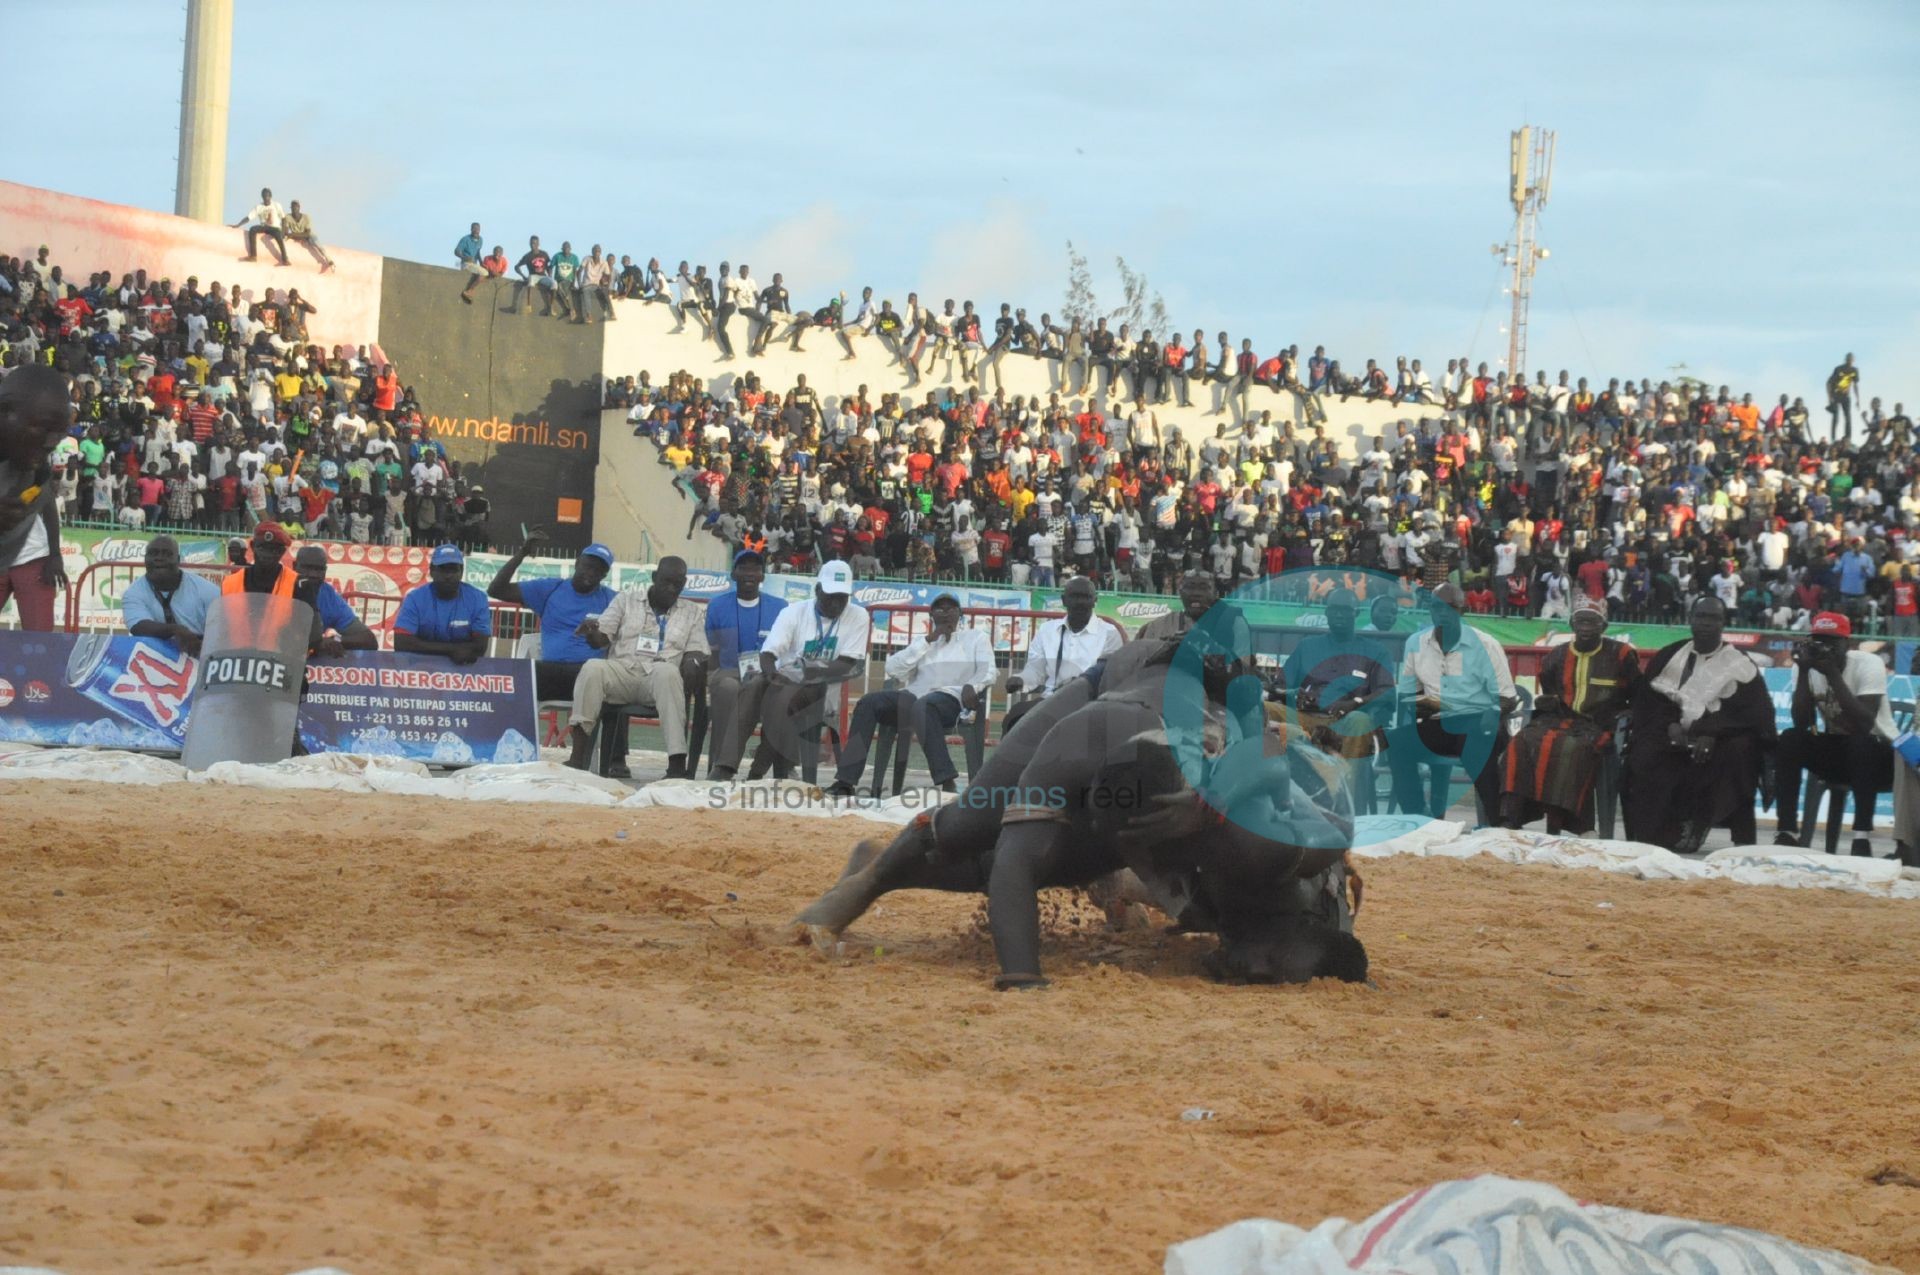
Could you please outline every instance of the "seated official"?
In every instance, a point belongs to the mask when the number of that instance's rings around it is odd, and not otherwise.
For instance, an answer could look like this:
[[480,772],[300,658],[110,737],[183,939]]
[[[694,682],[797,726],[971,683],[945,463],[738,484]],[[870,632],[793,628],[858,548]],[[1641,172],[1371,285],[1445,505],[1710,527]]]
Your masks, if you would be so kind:
[[577,555],[571,575],[567,578],[549,577],[516,584],[513,578],[531,550],[546,539],[542,528],[530,529],[525,545],[497,571],[487,590],[488,597],[525,608],[538,617],[540,628],[540,657],[535,663],[536,696],[539,701],[571,700],[581,665],[603,656],[580,636],[577,629],[588,616],[602,614],[614,600],[615,592],[604,584],[615,559],[606,544],[590,543]]
[[1496,639],[1463,623],[1464,592],[1451,582],[1435,590],[1429,610],[1433,626],[1408,639],[1396,688],[1401,702],[1412,707],[1413,718],[1387,730],[1388,758],[1394,778],[1396,800],[1403,811],[1442,818],[1451,800],[1445,767],[1436,767],[1430,778],[1431,795],[1424,792],[1419,767],[1423,761],[1461,760],[1469,772],[1487,819],[1497,816],[1508,719],[1519,705],[1505,651]]
[[407,592],[393,623],[394,652],[445,656],[457,664],[471,664],[486,654],[491,632],[491,614],[485,593],[464,581],[464,556],[456,546],[442,543],[431,552],[428,582]]
[[708,653],[701,605],[682,596],[688,571],[683,559],[671,555],[660,560],[647,587],[621,590],[601,616],[585,618],[576,631],[594,649],[606,657],[583,664],[576,679],[570,715],[571,754],[566,765],[587,770],[593,728],[604,706],[611,703],[642,708],[659,719],[668,754],[667,779],[686,778],[688,744],[686,702],[688,679],[699,675]]
[[120,598],[123,618],[130,634],[170,644],[190,656],[199,656],[210,608],[221,595],[221,586],[204,574],[182,569],[178,543],[172,536],[162,534],[149,542],[144,555],[145,574],[130,585]]
[[757,780],[771,771],[777,779],[790,777],[810,731],[824,721],[828,688],[862,674],[871,636],[871,620],[867,610],[852,601],[853,573],[848,563],[834,559],[820,568],[811,605],[788,605],[776,619],[761,648],[761,667],[769,682],[761,709],[762,741],[754,756],[748,778]]
[[760,653],[786,603],[761,592],[765,571],[764,557],[757,550],[741,549],[734,558],[731,576],[735,587],[706,604],[705,631],[715,664],[708,678],[714,737],[709,777],[722,782],[734,779],[748,740],[758,724],[763,700],[771,681],[761,670]]
[[1062,589],[1062,604],[1067,616],[1047,620],[1036,627],[1028,644],[1026,661],[1020,673],[1008,678],[1006,688],[1010,695],[1025,691],[1037,692],[1037,696],[1009,707],[1000,726],[1003,737],[1032,707],[1118,650],[1124,641],[1116,627],[1094,617],[1098,593],[1087,577],[1074,577]]
[[1727,611],[1718,599],[1709,594],[1696,600],[1690,612],[1691,639],[1662,648],[1649,663],[1633,697],[1623,801],[1627,838],[1685,853],[1697,852],[1713,826],[1727,826],[1736,844],[1751,844],[1755,834],[1755,804],[1763,755],[1776,738],[1775,713],[1759,669],[1752,658],[1723,639]]
[[1352,760],[1372,755],[1375,734],[1394,704],[1395,676],[1385,649],[1372,640],[1356,635],[1358,599],[1350,589],[1334,590],[1325,601],[1326,634],[1308,637],[1293,650],[1282,671],[1282,683],[1292,695],[1295,717],[1309,740],[1326,752]]
[[1181,609],[1148,621],[1136,634],[1136,639],[1149,640],[1179,639],[1201,621],[1219,598],[1218,585],[1213,574],[1202,569],[1187,570],[1181,575],[1178,590]]
[[309,658],[339,658],[348,650],[377,650],[377,637],[327,579],[329,563],[325,549],[318,545],[305,545],[296,552],[293,570],[296,576],[295,597],[312,607],[316,615],[315,634],[309,650]]
[[992,641],[984,631],[960,627],[961,608],[954,594],[941,594],[930,604],[929,631],[886,659],[887,676],[903,683],[900,688],[869,692],[857,702],[842,749],[834,783],[826,790],[830,796],[852,796],[863,772],[876,725],[886,723],[902,733],[896,746],[906,748],[905,732],[910,729],[920,740],[933,784],[945,791],[954,791],[957,774],[944,738],[963,712],[978,713],[995,675]]
[[[1852,623],[1842,614],[1822,611],[1811,618],[1811,639],[1795,652],[1797,674],[1791,707],[1793,727],[1779,736],[1775,760],[1779,821],[1776,845],[1807,846],[1811,839],[1798,834],[1802,772],[1812,772],[1834,790],[1851,792],[1853,808],[1852,854],[1868,857],[1878,793],[1893,790],[1895,758],[1891,742],[1896,734],[1888,698],[1888,670],[1877,655],[1848,649]],[[1811,826],[1817,812],[1809,809],[1808,821]]]
[[1547,833],[1586,832],[1594,826],[1593,796],[1597,779],[1621,716],[1626,712],[1640,675],[1637,651],[1626,643],[1603,637],[1607,626],[1603,602],[1584,597],[1576,603],[1571,622],[1573,642],[1552,648],[1543,659],[1532,715],[1527,726],[1508,743],[1505,762],[1503,824],[1518,829],[1544,812]]

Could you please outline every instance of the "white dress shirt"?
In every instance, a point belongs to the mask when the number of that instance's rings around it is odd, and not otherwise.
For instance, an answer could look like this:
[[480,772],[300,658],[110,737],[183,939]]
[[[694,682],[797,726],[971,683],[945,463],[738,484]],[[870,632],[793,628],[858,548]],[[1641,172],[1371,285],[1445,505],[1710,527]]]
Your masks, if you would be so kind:
[[1427,697],[1439,700],[1446,715],[1495,709],[1500,700],[1516,698],[1514,683],[1504,648],[1494,637],[1470,627],[1463,627],[1461,637],[1450,652],[1441,651],[1437,629],[1429,628],[1408,640],[1397,687],[1402,698]]
[[1025,689],[1051,694],[1067,682],[1085,672],[1120,648],[1121,636],[1114,626],[1095,616],[1078,632],[1071,630],[1065,617],[1050,619],[1037,626],[1028,647],[1027,661],[1020,675]]
[[886,675],[902,683],[904,689],[918,698],[944,692],[959,701],[963,688],[971,686],[983,694],[994,678],[994,662],[991,642],[985,631],[962,627],[935,642],[924,636],[916,639],[902,650],[889,656],[886,661]]

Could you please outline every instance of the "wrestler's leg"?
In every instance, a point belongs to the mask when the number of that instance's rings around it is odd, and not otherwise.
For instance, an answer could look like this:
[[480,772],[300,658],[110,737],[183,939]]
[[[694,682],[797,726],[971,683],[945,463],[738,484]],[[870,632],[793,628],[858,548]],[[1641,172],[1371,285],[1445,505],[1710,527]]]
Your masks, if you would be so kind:
[[846,872],[836,884],[795,918],[795,924],[809,927],[817,944],[836,937],[885,893],[899,889],[928,889],[952,892],[977,892],[985,889],[985,873],[977,857],[931,858],[935,842],[930,825],[917,818],[877,855],[871,853],[873,842],[862,842],[855,849]]

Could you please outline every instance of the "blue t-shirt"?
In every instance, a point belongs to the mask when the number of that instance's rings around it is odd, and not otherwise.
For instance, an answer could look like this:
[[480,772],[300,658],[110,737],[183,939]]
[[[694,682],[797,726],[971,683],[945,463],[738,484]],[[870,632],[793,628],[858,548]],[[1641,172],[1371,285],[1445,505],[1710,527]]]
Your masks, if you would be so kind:
[[1843,555],[1839,560],[1840,590],[1845,595],[1861,595],[1866,591],[1868,578],[1873,574],[1873,560],[1866,554],[1856,550]]
[[323,631],[342,633],[359,621],[359,615],[329,583],[322,582],[313,604],[321,622]]
[[463,582],[455,598],[448,600],[437,597],[430,581],[406,593],[394,622],[394,630],[409,633],[422,640],[437,642],[464,642],[475,634],[491,636],[490,610],[486,595],[477,587]]
[[603,614],[614,601],[616,592],[604,584],[583,595],[575,589],[570,578],[554,577],[523,582],[519,587],[523,604],[540,618],[541,660],[576,664],[603,657],[606,653],[594,649],[574,631],[587,616]]
[[707,605],[705,621],[706,631],[717,669],[737,669],[741,654],[757,652],[763,648],[764,640],[786,605],[785,601],[762,593],[756,605],[740,606],[736,588],[714,598]]

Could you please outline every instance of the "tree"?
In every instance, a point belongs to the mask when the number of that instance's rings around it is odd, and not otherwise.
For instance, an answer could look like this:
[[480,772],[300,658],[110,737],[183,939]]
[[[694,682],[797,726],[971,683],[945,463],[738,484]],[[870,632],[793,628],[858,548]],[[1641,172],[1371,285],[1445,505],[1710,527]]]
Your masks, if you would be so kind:
[[1132,270],[1122,257],[1116,257],[1116,266],[1121,279],[1124,300],[1122,306],[1109,314],[1109,318],[1127,323],[1136,335],[1143,327],[1164,333],[1170,329],[1171,323],[1162,296],[1152,289],[1145,275]]
[[1087,259],[1076,251],[1071,241],[1067,241],[1068,267],[1066,296],[1062,317],[1068,322],[1078,319],[1084,328],[1091,329],[1100,313],[1094,292]]

